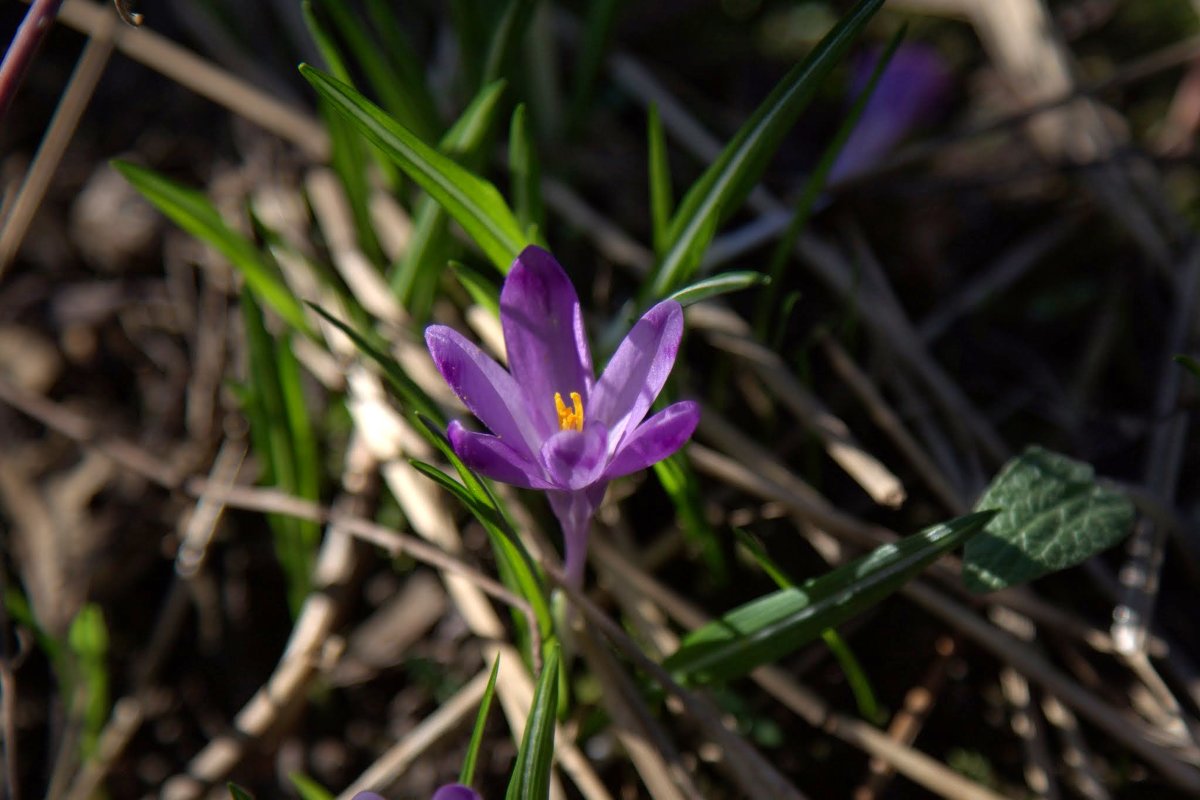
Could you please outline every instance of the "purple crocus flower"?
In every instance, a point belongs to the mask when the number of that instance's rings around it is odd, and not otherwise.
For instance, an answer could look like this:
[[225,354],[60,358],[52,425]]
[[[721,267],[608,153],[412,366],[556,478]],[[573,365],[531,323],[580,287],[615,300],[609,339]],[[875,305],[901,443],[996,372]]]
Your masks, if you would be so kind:
[[[899,46],[884,71],[860,118],[843,147],[828,177],[828,183],[832,185],[856,176],[878,165],[885,155],[914,128],[930,120],[945,101],[952,87],[952,74],[948,65],[933,47],[920,44],[904,44]],[[882,53],[877,47],[856,61],[850,87],[852,99],[865,89]]]
[[566,273],[549,252],[529,245],[517,257],[502,287],[499,312],[511,371],[507,371],[453,329],[435,324],[426,330],[426,341],[436,366],[452,390],[491,433],[471,432],[454,420],[447,432],[456,454],[474,470],[493,479],[522,487],[544,490],[564,531],[566,576],[576,587],[582,582],[590,522],[610,480],[643,469],[674,453],[692,435],[700,415],[696,402],[678,401],[643,421],[662,388],[677,355],[684,326],[681,305],[668,299],[652,307],[633,327],[610,360],[599,380],[595,379],[578,296]]
[[[481,796],[472,789],[462,784],[455,783],[442,786],[436,791],[431,800],[482,800]],[[356,793],[352,800],[384,800],[384,798],[376,793],[367,791]]]

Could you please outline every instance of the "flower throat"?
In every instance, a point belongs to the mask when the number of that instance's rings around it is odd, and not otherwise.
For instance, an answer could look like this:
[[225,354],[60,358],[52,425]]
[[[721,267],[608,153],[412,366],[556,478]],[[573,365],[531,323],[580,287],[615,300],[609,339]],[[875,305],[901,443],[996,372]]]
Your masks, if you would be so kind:
[[574,408],[569,409],[564,404],[561,393],[556,392],[554,396],[560,431],[573,430],[582,432],[584,417],[581,394],[576,391],[569,394]]

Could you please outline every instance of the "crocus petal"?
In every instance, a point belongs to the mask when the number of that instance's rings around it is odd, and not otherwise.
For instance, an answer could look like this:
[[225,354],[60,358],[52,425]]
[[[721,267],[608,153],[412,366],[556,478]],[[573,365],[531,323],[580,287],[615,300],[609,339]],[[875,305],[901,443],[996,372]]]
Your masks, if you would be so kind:
[[557,488],[567,490],[580,490],[599,480],[606,464],[608,435],[607,429],[601,423],[585,424],[583,431],[568,430],[558,432],[545,441],[541,450],[541,456],[551,481]]
[[666,300],[651,308],[633,327],[620,345],[597,382],[590,402],[585,409],[591,418],[608,425],[610,453],[619,450],[623,438],[640,423],[661,390],[676,358],[683,330],[683,315],[681,306],[676,301]]
[[[928,122],[947,98],[952,88],[952,74],[947,64],[934,48],[919,44],[904,44],[897,49],[891,61],[886,67],[856,126],[844,145],[828,176],[828,184],[833,185],[877,166],[891,149],[915,127]],[[864,89],[882,53],[875,49],[854,65],[851,93],[856,96]]]
[[524,488],[545,489],[554,488],[545,479],[539,466],[495,436],[469,431],[456,420],[450,423],[447,433],[456,454],[472,469],[489,478]]
[[671,405],[656,414],[637,427],[620,447],[606,468],[603,476],[607,479],[614,479],[643,469],[673,454],[690,438],[698,423],[700,414],[699,405],[692,401],[683,401]]
[[594,379],[578,296],[566,273],[550,253],[536,246],[528,246],[518,255],[503,285],[500,300],[500,314],[510,368],[529,410],[529,414],[541,438],[545,440],[559,430],[554,401],[555,392],[567,399],[571,392],[579,392],[586,407]]
[[468,409],[487,426],[490,431],[519,453],[530,458],[539,451],[541,437],[537,435],[523,404],[522,396],[512,376],[470,341],[452,329],[442,325],[433,325],[426,329],[425,338],[434,363],[451,388]]
[[464,785],[455,783],[443,786],[436,791],[431,800],[482,800],[481,796],[472,789]]
[[382,796],[376,793],[367,791],[356,793],[352,799],[353,800],[385,800]]

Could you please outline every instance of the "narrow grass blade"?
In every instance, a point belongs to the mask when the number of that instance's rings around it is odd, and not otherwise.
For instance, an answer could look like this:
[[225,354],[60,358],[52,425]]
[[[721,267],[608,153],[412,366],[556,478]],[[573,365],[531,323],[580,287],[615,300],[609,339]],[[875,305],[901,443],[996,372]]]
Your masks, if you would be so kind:
[[474,92],[481,86],[484,66],[484,60],[487,50],[487,33],[490,21],[488,12],[491,5],[491,0],[486,4],[481,0],[450,0],[449,4],[453,30],[457,38],[462,70],[468,92]]
[[473,781],[475,767],[486,726],[486,722],[494,695],[497,676],[501,658],[498,655],[494,662],[481,702],[472,733],[471,739],[460,770],[459,783],[469,786]]
[[309,304],[316,312],[352,340],[358,350],[372,360],[382,369],[384,377],[405,408],[409,411],[444,423],[444,418],[437,406],[407,374],[395,359],[386,353],[381,342],[376,342],[374,338],[362,333],[316,304]]
[[673,202],[673,194],[670,175],[670,169],[665,136],[657,106],[651,103],[648,113],[647,125],[649,189],[653,245],[657,258],[663,258],[669,246],[669,231]]
[[1174,361],[1192,374],[1195,378],[1200,379],[1200,361],[1192,357],[1185,355],[1176,355],[1172,357]]
[[417,463],[414,465],[460,499],[476,517],[486,530],[495,550],[501,577],[507,585],[527,600],[533,608],[543,639],[553,633],[553,622],[542,577],[534,561],[522,543],[501,504],[483,481],[457,456],[439,425],[424,417],[418,416],[428,440],[436,447],[455,469],[462,481],[461,485],[435,468]]
[[513,62],[520,47],[521,42],[529,26],[530,19],[537,5],[536,0],[509,0],[489,42],[488,53],[484,65],[482,82],[486,84],[502,78],[509,77]]
[[[294,492],[296,496],[315,502],[320,502],[321,480],[319,445],[305,395],[299,363],[293,352],[290,337],[284,335],[275,342],[275,363],[285,415],[278,423],[285,426],[290,447],[294,478]],[[315,522],[298,520],[301,538],[309,558],[315,558],[315,552],[320,536],[320,526]]]
[[[892,37],[878,60],[866,85],[856,98],[847,115],[824,152],[816,168],[806,181],[787,228],[774,249],[768,272],[771,280],[777,284],[782,278],[784,270],[793,255],[795,243],[807,223],[823,192],[829,175],[850,136],[856,127],[905,34],[906,28],[902,27]],[[761,292],[755,316],[755,329],[760,339],[765,339],[769,324],[772,300],[776,297],[775,293]]]
[[544,215],[540,182],[540,171],[525,104],[516,106],[511,120],[508,152],[511,187],[517,220],[524,230],[528,231],[532,228],[544,230]]
[[295,330],[311,334],[302,305],[281,280],[273,264],[251,242],[228,227],[215,207],[202,193],[171,180],[149,169],[127,162],[113,161],[112,165],[146,198],[181,228],[217,250],[239,270],[250,287]]
[[[437,282],[458,245],[450,234],[446,209],[431,197],[425,196],[417,204],[413,231],[407,251],[392,277],[392,285],[400,300],[417,320],[426,318],[437,287]],[[497,81],[481,90],[439,143],[439,150],[468,170],[483,162],[505,85],[505,81]]]
[[[261,311],[252,292],[245,290],[241,301],[248,356],[248,374],[242,395],[243,407],[250,424],[251,440],[264,468],[262,481],[291,494],[315,501],[319,499],[317,449],[299,381],[299,369],[287,343],[277,344],[265,327]],[[268,522],[274,533],[276,555],[287,580],[289,607],[296,614],[308,593],[320,530],[315,523],[284,515],[268,515]]]
[[[342,115],[335,112],[328,102],[322,99],[318,106],[331,140],[331,165],[343,186],[350,205],[360,246],[378,263],[382,257],[382,252],[375,234],[368,207],[369,187],[367,176],[367,143]],[[310,0],[304,0],[301,6],[303,19],[329,71],[339,79],[347,83],[351,82],[350,74],[341,53],[333,39],[320,23]],[[394,166],[377,152],[380,162],[395,170]]]
[[227,785],[232,800],[254,800],[254,796],[244,789],[236,784],[230,782]]
[[413,56],[411,46],[407,41],[398,49],[379,47],[350,6],[342,0],[318,0],[318,8],[332,23],[359,65],[368,84],[388,113],[425,142],[433,143],[440,134],[437,112],[417,59]]
[[109,713],[109,672],[107,664],[109,647],[108,629],[101,608],[93,603],[87,603],[78,612],[69,626],[67,638],[68,645],[74,657],[75,686],[83,692],[72,691],[69,696],[72,715],[82,723],[81,751],[86,759],[93,756]]
[[[553,623],[542,582],[528,554],[510,529],[502,522],[502,514],[482,501],[467,488],[433,465],[415,459],[410,461],[413,467],[459,499],[483,526],[493,547],[501,580],[506,586],[531,603],[542,639],[552,634]],[[514,611],[514,620],[519,628],[524,628],[524,617]]]
[[552,766],[559,677],[559,646],[551,641],[547,646],[543,665],[506,795],[507,800],[545,800],[549,795],[550,771]]
[[424,143],[351,87],[303,63],[299,69],[321,96],[326,97],[340,113],[345,114],[364,135],[380,147],[419,185],[441,204],[474,240],[502,273],[506,273],[515,257],[527,242],[514,215],[494,185],[460,166]]
[[27,596],[20,590],[10,584],[5,587],[3,600],[11,620],[32,632],[34,640],[58,673],[62,674],[62,645],[57,639],[49,634],[37,619]]
[[584,25],[583,42],[574,71],[574,79],[569,117],[569,130],[576,131],[583,124],[592,105],[591,101],[597,79],[600,73],[612,31],[622,0],[593,0],[588,5],[588,11]]
[[[861,716],[875,723],[881,722],[881,712],[873,688],[865,671],[847,643],[835,629],[830,628],[821,632],[821,637],[836,659],[852,691]],[[754,558],[758,564],[781,589],[793,588],[794,582],[774,561],[756,539],[743,530],[734,528],[738,540]]]
[[751,271],[735,271],[724,273],[700,280],[671,294],[668,298],[675,300],[685,307],[692,304],[718,296],[770,283],[770,278],[762,273]]
[[499,288],[474,269],[460,262],[451,261],[450,266],[456,277],[471,297],[474,302],[485,308],[494,316],[498,318],[499,314]]
[[718,537],[705,516],[702,502],[703,494],[698,481],[684,454],[677,453],[654,464],[653,468],[656,476],[664,490],[671,499],[685,535],[699,550],[706,564],[710,578],[717,585],[724,584],[728,576],[728,570]]
[[668,234],[669,248],[648,285],[651,298],[664,296],[684,282],[696,268],[720,221],[738,206],[759,178],[780,142],[815,93],[821,81],[841,59],[852,41],[882,5],[883,0],[862,0],[825,36],[809,56],[785,76],[733,138],[715,161],[687,193],[676,213]]
[[334,800],[335,796],[327,789],[308,776],[298,772],[291,772],[288,776],[302,800]]
[[933,527],[893,544],[884,545],[867,555],[797,587],[780,590],[746,604],[689,634],[676,652],[665,661],[666,667],[690,680],[700,682],[729,680],[783,657],[897,590],[943,553],[948,552],[976,534],[994,516],[994,512],[976,512]]

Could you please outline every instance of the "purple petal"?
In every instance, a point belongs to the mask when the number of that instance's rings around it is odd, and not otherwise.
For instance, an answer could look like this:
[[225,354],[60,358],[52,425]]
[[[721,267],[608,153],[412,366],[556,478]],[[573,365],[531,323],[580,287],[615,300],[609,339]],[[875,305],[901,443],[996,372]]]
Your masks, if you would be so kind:
[[542,446],[541,455],[551,481],[557,488],[567,490],[581,490],[600,479],[607,461],[608,431],[603,424],[596,422],[585,425],[583,431],[568,430],[559,432],[550,437]]
[[585,406],[586,419],[594,419],[608,426],[610,453],[619,450],[624,436],[640,423],[661,390],[676,358],[683,330],[683,315],[681,306],[676,301],[666,300],[651,308],[633,327],[620,345],[597,382],[590,403]]
[[539,451],[541,438],[530,421],[513,377],[475,345],[447,326],[433,325],[426,329],[425,338],[435,365],[451,388],[469,410],[487,426],[489,430],[520,454],[530,458]]
[[524,488],[545,489],[554,488],[545,479],[539,466],[495,436],[469,431],[456,420],[450,423],[447,433],[456,454],[472,469],[489,478]]
[[472,789],[464,785],[455,783],[443,786],[436,791],[431,800],[482,800],[481,796]]
[[[917,44],[906,44],[899,47],[882,75],[857,124],[842,149],[828,177],[828,183],[832,185],[870,169],[880,163],[884,156],[915,127],[930,120],[947,97],[952,87],[952,77],[949,66],[933,47]],[[877,49],[857,61],[851,91],[857,96],[865,87],[882,53]]]
[[382,796],[376,793],[367,791],[363,791],[355,794],[352,800],[385,800]]
[[553,399],[556,392],[568,399],[570,392],[579,392],[586,406],[594,382],[592,366],[578,296],[566,273],[550,253],[535,246],[528,246],[517,257],[503,285],[500,301],[500,314],[510,368],[524,398],[534,425],[541,438],[546,440],[560,429]]
[[700,414],[699,405],[692,401],[683,401],[671,405],[656,414],[637,427],[620,447],[604,472],[605,479],[614,479],[643,469],[673,454],[690,438],[698,423]]

